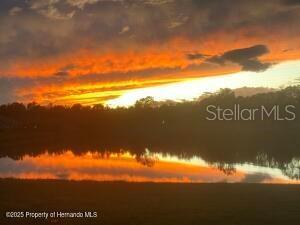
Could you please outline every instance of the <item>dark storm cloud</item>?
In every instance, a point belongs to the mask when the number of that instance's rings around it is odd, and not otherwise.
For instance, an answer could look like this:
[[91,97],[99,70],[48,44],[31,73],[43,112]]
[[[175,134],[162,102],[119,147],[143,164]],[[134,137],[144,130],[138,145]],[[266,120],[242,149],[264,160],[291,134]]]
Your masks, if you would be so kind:
[[2,78],[0,78],[0,104],[2,103],[6,103],[12,101],[14,98],[15,97],[12,91],[12,84],[9,80]]
[[55,73],[54,76],[59,76],[64,77],[65,76],[69,76],[69,75],[68,71],[59,71]]
[[79,69],[81,68],[79,67],[74,64],[70,64],[68,65],[67,65],[59,70],[53,75],[56,76],[60,76],[64,77],[65,76],[69,76],[70,74],[69,72],[78,68]]
[[4,104],[15,101],[19,98],[18,97],[16,93],[17,89],[21,87],[31,86],[34,82],[31,80],[20,78],[10,78],[0,77],[0,104]]
[[282,0],[282,3],[288,5],[299,5],[300,4],[300,0]]
[[258,72],[263,71],[269,68],[272,64],[270,63],[263,63],[258,60],[258,56],[259,57],[265,54],[269,53],[267,46],[263,45],[255,45],[255,46],[228,51],[223,54],[219,56],[214,56],[208,59],[208,61],[222,65],[229,61],[230,62],[236,63],[240,65],[244,71],[251,71]]
[[[248,1],[218,0],[202,1],[188,0],[184,1],[158,0],[145,0],[141,1],[121,0],[106,1],[100,0],[33,0],[25,1],[17,0],[11,1],[5,0],[0,2],[1,13],[0,24],[0,58],[9,60],[25,57],[46,57],[70,52],[77,48],[91,48],[100,51],[107,46],[107,43],[116,42],[120,48],[128,46],[128,41],[145,45],[148,42],[165,41],[175,36],[183,36],[189,39],[201,39],[219,30],[226,30],[234,32],[240,27],[255,26],[263,26],[267,23],[269,28],[277,25],[268,19],[279,15],[278,23],[282,20],[295,23],[295,16],[284,17],[280,16],[284,11],[280,8],[277,0],[263,1]],[[256,60],[245,66],[250,68],[260,66]],[[299,15],[297,9],[288,12],[289,15]],[[129,32],[122,33],[125,27],[130,27]],[[252,13],[259,6],[260,13]],[[285,1],[291,4],[299,1]],[[83,43],[83,40],[91,40]]]
[[206,57],[209,55],[199,53],[190,53],[185,56],[190,60],[194,60],[207,58]]

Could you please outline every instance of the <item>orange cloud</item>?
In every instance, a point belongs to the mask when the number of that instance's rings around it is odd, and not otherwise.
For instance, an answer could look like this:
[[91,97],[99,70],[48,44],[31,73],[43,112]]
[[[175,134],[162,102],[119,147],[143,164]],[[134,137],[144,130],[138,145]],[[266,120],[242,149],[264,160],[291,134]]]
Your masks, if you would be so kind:
[[[237,30],[235,34],[230,34],[226,31],[222,30],[207,35],[200,40],[194,40],[178,37],[166,42],[154,42],[146,46],[130,45],[119,50],[112,46],[108,46],[101,51],[97,49],[92,50],[80,49],[78,51],[58,56],[38,59],[17,59],[15,63],[9,67],[0,69],[0,75],[45,79],[50,78],[64,78],[46,82],[39,82],[33,86],[28,86],[16,89],[16,94],[23,102],[34,101],[44,104],[51,102],[58,104],[71,104],[76,103],[89,104],[105,102],[106,100],[118,97],[128,90],[187,80],[191,78],[220,75],[237,72],[241,69],[238,65],[227,63],[223,66],[205,62],[207,57],[218,55],[230,50],[252,46],[263,42],[271,52],[260,57],[263,62],[277,63],[287,60],[300,59],[300,48],[298,38],[292,37],[288,40],[278,36],[276,40],[273,36],[267,37],[262,41],[260,37],[261,29],[255,27],[250,28]],[[186,56],[191,53],[201,54],[206,57],[192,60]],[[89,79],[92,74],[97,79]]]
[[[266,61],[279,61],[296,59],[300,59],[299,42],[299,38],[284,40],[278,40],[278,36],[275,38],[271,36],[262,41],[257,35],[250,36],[249,33],[261,32],[256,28],[252,30],[244,29],[236,31],[235,35],[229,35],[228,32],[222,31],[207,35],[204,40],[189,40],[182,38],[175,38],[165,43],[153,43],[146,46],[136,46],[131,48],[120,50],[113,48],[101,51],[97,49],[94,50],[80,49],[74,52],[58,56],[38,59],[18,59],[11,65],[7,68],[0,70],[0,74],[8,76],[31,77],[46,77],[56,75],[81,76],[91,74],[125,73],[152,69],[175,68],[183,69],[191,65],[202,63],[203,59],[192,61],[186,58],[186,54],[190,52],[198,52],[210,56],[217,55],[229,50],[240,48],[248,47],[262,42],[270,48],[270,54],[262,57]],[[247,34],[248,38],[244,38]]]

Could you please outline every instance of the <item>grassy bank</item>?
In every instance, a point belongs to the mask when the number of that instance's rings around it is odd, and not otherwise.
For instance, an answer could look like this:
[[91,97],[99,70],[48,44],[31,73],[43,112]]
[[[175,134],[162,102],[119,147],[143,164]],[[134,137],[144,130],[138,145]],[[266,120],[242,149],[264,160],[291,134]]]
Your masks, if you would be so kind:
[[[104,224],[109,225],[154,224],[181,224],[220,224],[225,225],[280,224],[298,224],[300,217],[300,185],[273,185],[251,184],[165,184],[143,183],[103,182],[94,182],[86,181],[82,182],[64,181],[38,181],[2,179],[0,183],[0,196],[1,224]],[[98,215],[97,219],[91,218],[36,220],[24,219],[5,219],[5,211],[45,211],[49,212],[54,211],[76,212],[81,211],[97,211]]]

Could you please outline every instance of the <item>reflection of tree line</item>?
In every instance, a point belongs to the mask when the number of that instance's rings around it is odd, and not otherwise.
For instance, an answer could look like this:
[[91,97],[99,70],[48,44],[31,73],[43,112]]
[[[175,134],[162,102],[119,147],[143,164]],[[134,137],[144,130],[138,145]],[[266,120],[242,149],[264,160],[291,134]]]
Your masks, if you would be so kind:
[[[275,92],[254,95],[247,97],[236,97],[233,91],[226,89],[214,94],[209,94],[194,101],[178,103],[172,102],[156,102],[150,97],[139,100],[134,107],[110,109],[101,105],[89,106],[74,105],[70,107],[62,106],[41,106],[33,103],[26,105],[16,103],[0,106],[0,156],[7,156],[17,159],[26,154],[37,155],[46,150],[57,153],[62,152],[66,149],[71,149],[78,154],[91,150],[118,152],[122,148],[128,149],[146,163],[149,163],[143,156],[145,148],[157,152],[168,153],[186,158],[196,155],[215,165],[226,173],[234,172],[233,164],[249,162],[258,165],[280,168],[288,175],[295,178],[299,177],[299,164],[296,159],[300,154],[300,142],[299,137],[300,125],[299,121],[300,111],[300,86],[294,86]],[[234,104],[238,104],[242,107],[255,108],[263,105],[267,108],[272,108],[274,104],[279,106],[292,105],[296,106],[296,120],[292,121],[257,120],[253,121],[207,121],[206,105],[218,105],[223,108],[232,108]]]

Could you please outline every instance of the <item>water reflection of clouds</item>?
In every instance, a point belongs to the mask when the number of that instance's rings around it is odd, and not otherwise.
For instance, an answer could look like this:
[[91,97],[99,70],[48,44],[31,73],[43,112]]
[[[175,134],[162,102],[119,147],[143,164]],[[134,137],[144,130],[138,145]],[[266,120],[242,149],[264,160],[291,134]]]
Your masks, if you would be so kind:
[[130,153],[112,154],[108,156],[104,156],[98,153],[93,153],[89,152],[79,155],[74,155],[71,151],[67,151],[61,154],[54,154],[44,153],[37,156],[33,156],[25,155],[21,160],[16,160],[6,157],[0,159],[0,177],[5,178],[10,177],[24,179],[53,179],[76,180],[118,181],[120,180],[131,182],[225,182],[278,183],[296,183],[296,181],[290,180],[275,169],[254,167],[243,165],[237,166],[235,172],[231,174],[226,174],[217,168],[206,163],[200,157],[194,157],[190,159],[181,159],[175,156],[148,153],[141,159],[145,161],[151,160],[151,157],[155,158],[155,162],[149,166]]

